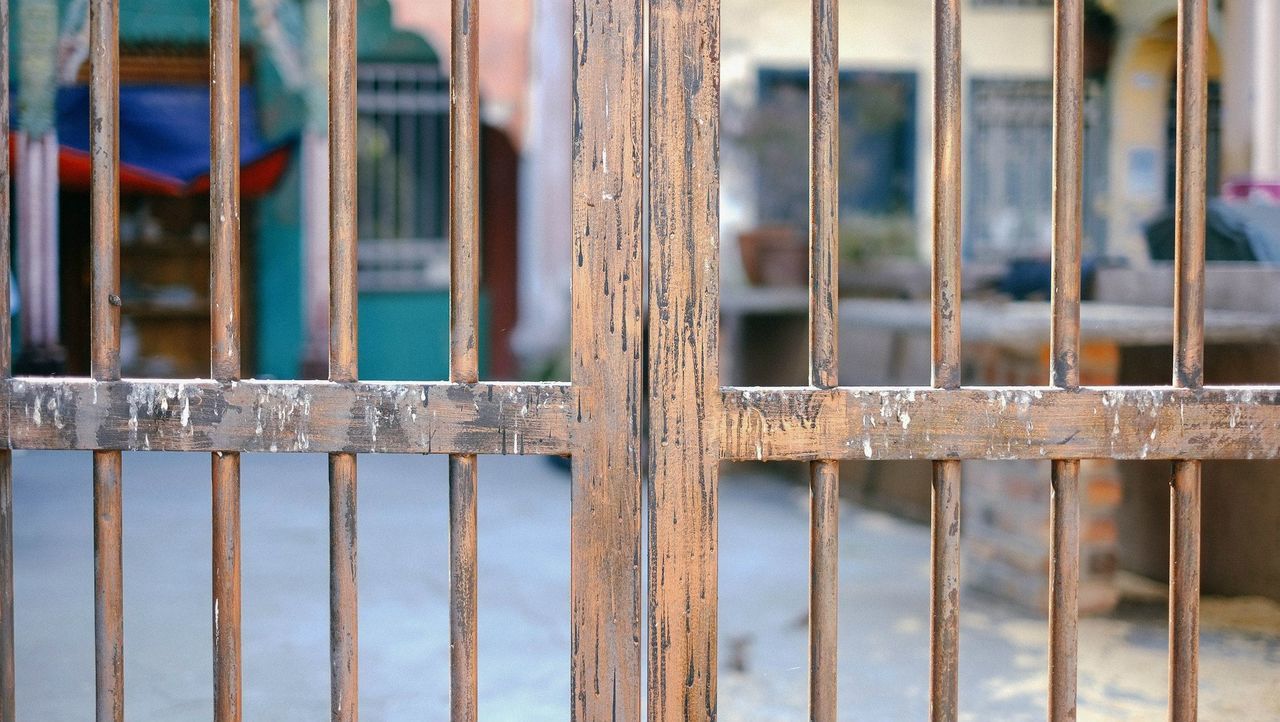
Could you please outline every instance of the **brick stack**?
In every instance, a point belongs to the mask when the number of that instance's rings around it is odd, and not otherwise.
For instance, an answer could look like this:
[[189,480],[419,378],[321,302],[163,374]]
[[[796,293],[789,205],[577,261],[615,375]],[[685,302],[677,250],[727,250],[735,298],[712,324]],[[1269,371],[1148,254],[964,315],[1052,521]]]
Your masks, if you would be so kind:
[[[966,585],[1047,613],[1049,597],[1049,532],[1050,463],[1046,461],[977,461],[964,463],[962,541],[965,557],[962,575]],[[1080,473],[1081,529],[1081,558],[1079,602],[1080,614],[1101,614],[1113,610],[1119,598],[1115,582],[1118,532],[1115,516],[1121,499],[1121,485],[1115,463],[1109,460],[1083,460]]]
[[[965,556],[961,577],[967,586],[1047,613],[1049,597],[1050,519],[1050,461],[1013,461],[973,461],[964,463],[962,490],[962,546]],[[1081,508],[1081,552],[1079,602],[1080,614],[1101,614],[1111,611],[1117,603],[1118,530],[1117,517],[1123,493],[1117,464],[1111,460],[1085,460],[1080,464],[1079,493]],[[965,376],[985,385],[1044,385],[1048,366],[1048,348],[1043,346],[1017,350],[1004,346],[973,344]],[[1114,344],[1086,343],[1080,353],[1081,382],[1085,385],[1115,385],[1118,376],[1119,354]]]

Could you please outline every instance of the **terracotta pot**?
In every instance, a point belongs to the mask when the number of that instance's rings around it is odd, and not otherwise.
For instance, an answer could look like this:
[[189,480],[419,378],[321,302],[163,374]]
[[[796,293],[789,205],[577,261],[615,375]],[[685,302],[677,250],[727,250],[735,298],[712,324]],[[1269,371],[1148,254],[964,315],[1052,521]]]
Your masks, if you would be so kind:
[[790,226],[763,226],[740,234],[738,241],[746,276],[753,285],[770,286],[804,286],[808,279],[808,249],[803,236]]

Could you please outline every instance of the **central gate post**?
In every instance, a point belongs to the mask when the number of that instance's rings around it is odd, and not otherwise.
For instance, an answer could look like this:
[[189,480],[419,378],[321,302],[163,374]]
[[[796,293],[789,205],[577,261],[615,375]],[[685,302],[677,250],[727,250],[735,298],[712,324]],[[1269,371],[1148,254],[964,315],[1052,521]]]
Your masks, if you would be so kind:
[[717,486],[721,405],[718,386],[719,102],[719,0],[653,0],[650,4],[649,88],[650,150],[649,376],[651,479],[649,525],[649,668],[648,715],[650,720],[711,720],[716,718],[717,616]]
[[642,0],[575,0],[573,5],[572,290],[572,383],[577,392],[577,406],[571,431],[572,464],[571,561],[571,700],[573,720],[614,720],[636,722],[640,719],[641,671],[640,572],[641,542],[641,421],[643,389],[643,9]]

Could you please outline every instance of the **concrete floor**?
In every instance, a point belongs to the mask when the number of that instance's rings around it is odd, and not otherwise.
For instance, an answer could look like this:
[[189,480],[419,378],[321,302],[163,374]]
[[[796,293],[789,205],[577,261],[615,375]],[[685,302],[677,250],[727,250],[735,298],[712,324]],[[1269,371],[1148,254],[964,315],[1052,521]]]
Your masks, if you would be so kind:
[[[445,464],[439,457],[360,458],[360,655],[362,719],[370,720],[446,720],[448,699],[447,510]],[[568,718],[568,476],[541,459],[485,458],[480,465],[480,715],[486,720],[562,720]],[[207,456],[133,453],[125,458],[126,713],[129,720],[210,720],[209,488]],[[244,674],[246,720],[322,720],[328,712],[327,484],[323,456],[247,456],[243,462]],[[808,534],[805,491],[762,477],[725,478],[721,493],[720,707],[724,720],[798,720],[804,718]],[[91,719],[93,694],[91,489],[87,453],[16,453],[15,531],[18,719],[49,721]],[[923,719],[927,709],[928,529],[846,506],[841,531],[840,699],[844,719]],[[965,719],[1044,719],[1045,621],[974,593],[965,593],[962,618],[961,703]],[[1116,617],[1081,621],[1080,719],[1151,719],[1164,717],[1166,639],[1163,603],[1156,598],[1127,603]],[[1280,720],[1280,610],[1266,602],[1207,600],[1201,658],[1201,714],[1205,720]]]

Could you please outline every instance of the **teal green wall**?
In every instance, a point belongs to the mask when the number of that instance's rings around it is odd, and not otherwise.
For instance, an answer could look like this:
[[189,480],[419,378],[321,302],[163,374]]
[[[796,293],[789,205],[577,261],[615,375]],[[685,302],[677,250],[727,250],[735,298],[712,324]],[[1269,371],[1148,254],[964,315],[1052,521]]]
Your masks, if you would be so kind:
[[[446,380],[449,372],[448,356],[449,300],[447,290],[433,293],[375,293],[361,294],[359,300],[359,369],[361,378],[377,380]],[[487,303],[481,298],[481,325],[486,327]],[[481,353],[481,378],[488,372],[485,356]]]

